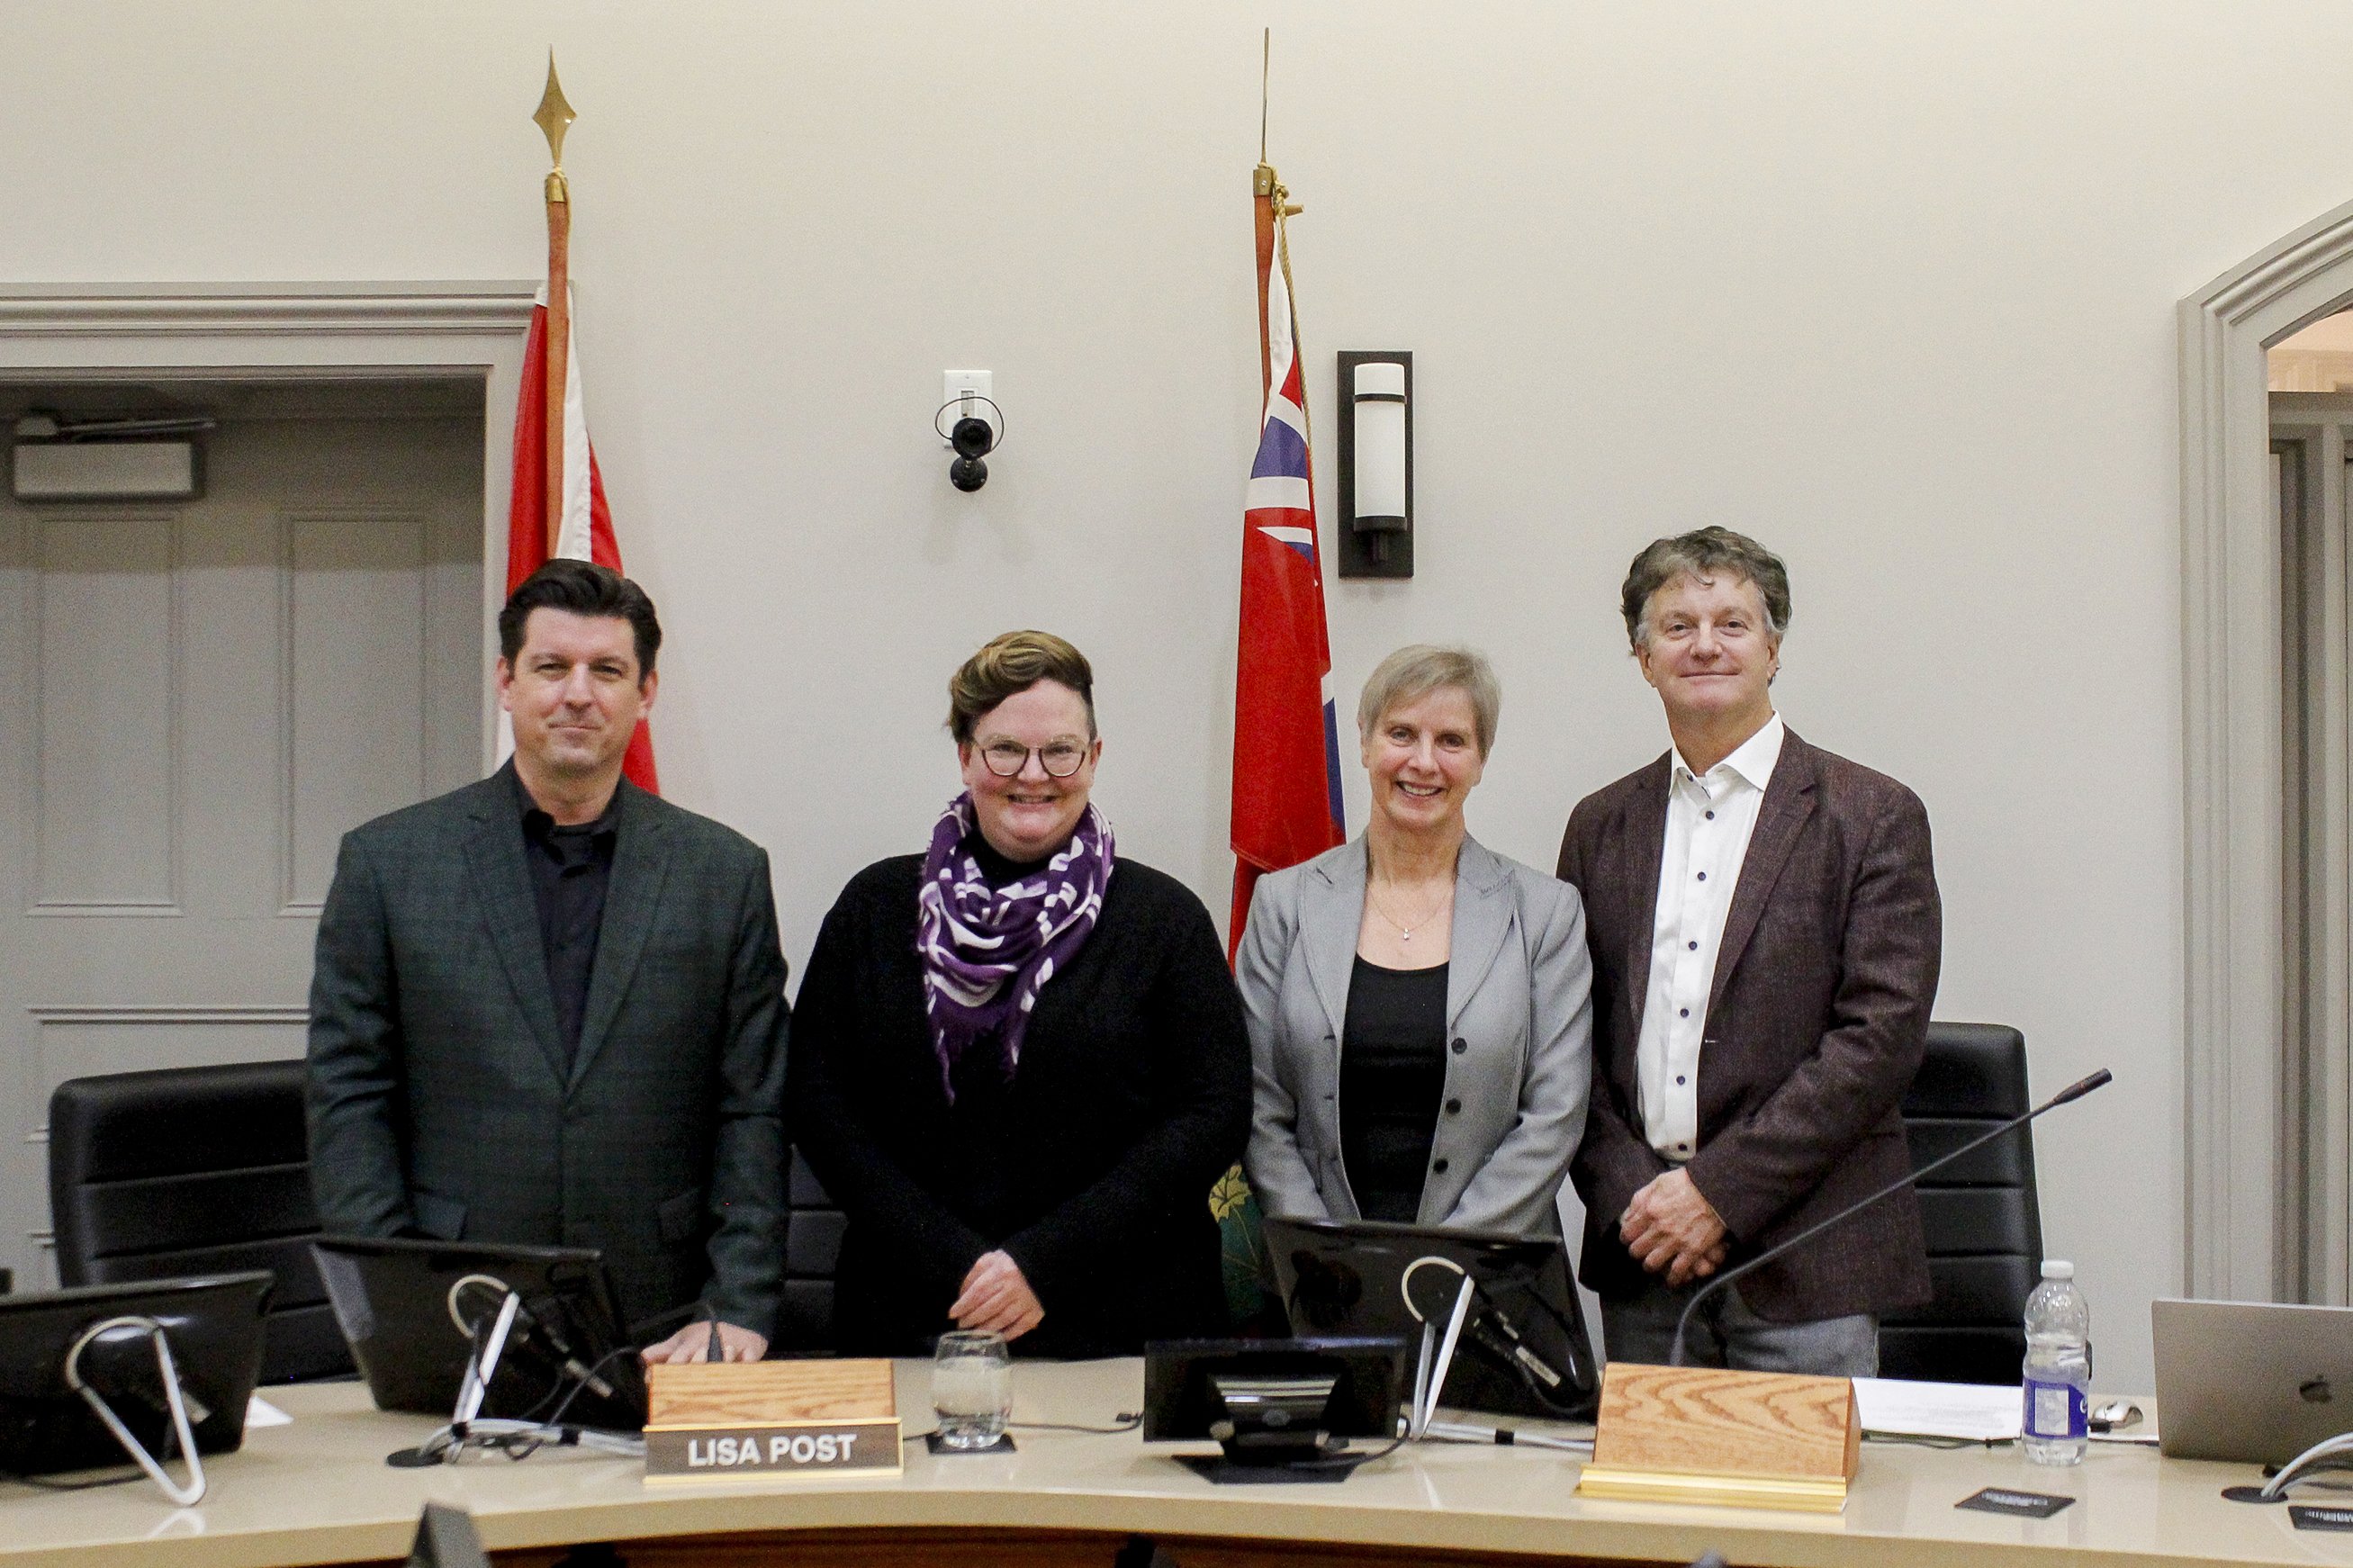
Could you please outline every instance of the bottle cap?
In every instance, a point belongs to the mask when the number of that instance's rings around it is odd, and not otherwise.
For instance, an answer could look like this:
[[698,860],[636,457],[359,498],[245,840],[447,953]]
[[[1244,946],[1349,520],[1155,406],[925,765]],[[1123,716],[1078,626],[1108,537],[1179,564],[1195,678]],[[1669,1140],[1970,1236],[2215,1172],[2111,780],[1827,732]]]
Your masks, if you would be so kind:
[[2072,1281],[2074,1277],[2074,1267],[2071,1261],[2046,1258],[2041,1265],[2041,1278],[2047,1280]]

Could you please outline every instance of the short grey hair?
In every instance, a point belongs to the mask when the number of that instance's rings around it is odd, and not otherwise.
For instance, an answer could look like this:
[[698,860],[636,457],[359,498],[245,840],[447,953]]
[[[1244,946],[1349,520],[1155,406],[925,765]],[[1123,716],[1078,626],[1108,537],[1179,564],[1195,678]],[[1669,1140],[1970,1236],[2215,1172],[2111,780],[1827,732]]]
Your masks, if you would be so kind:
[[1641,648],[1647,637],[1646,612],[1651,596],[1677,578],[1686,576],[1705,581],[1725,574],[1754,583],[1763,598],[1769,630],[1777,639],[1787,631],[1791,609],[1787,570],[1781,559],[1753,539],[1725,527],[1712,526],[1655,541],[1636,555],[1621,590],[1621,608],[1630,645]]
[[1367,736],[1388,711],[1441,688],[1461,689],[1471,700],[1481,759],[1491,753],[1499,721],[1502,698],[1500,681],[1486,657],[1466,647],[1416,644],[1399,648],[1383,659],[1367,679],[1360,697],[1357,718],[1360,738]]

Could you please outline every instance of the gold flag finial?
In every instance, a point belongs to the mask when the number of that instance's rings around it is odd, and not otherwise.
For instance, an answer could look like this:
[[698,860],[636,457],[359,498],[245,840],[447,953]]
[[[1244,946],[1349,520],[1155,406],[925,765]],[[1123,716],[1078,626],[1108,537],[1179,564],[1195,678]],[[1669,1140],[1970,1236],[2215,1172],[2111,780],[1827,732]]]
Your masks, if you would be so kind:
[[548,178],[548,199],[554,202],[566,199],[562,163],[562,147],[567,129],[577,117],[563,93],[551,47],[545,89],[533,119],[543,130],[548,143],[553,168]]

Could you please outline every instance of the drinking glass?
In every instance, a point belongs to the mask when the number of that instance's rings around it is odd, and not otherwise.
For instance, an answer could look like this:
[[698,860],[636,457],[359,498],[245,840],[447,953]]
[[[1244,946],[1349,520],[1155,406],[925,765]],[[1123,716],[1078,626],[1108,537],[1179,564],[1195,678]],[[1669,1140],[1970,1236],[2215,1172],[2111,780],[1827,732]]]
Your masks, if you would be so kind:
[[932,1394],[942,1447],[955,1450],[972,1450],[992,1447],[1004,1436],[1010,1415],[1011,1385],[1009,1353],[1005,1338],[995,1331],[954,1331],[941,1335],[935,1352]]

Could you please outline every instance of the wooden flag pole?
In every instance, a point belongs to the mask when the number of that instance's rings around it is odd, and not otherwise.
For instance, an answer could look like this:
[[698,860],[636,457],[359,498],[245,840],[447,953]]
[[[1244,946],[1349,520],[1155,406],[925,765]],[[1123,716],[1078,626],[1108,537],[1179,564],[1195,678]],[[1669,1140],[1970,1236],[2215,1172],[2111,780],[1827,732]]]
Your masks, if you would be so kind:
[[569,342],[568,258],[570,219],[567,182],[560,160],[565,131],[576,116],[562,92],[551,48],[546,86],[534,119],[547,138],[552,165],[543,185],[548,237],[544,428],[544,512],[547,556],[556,555],[565,512],[565,417]]

